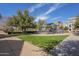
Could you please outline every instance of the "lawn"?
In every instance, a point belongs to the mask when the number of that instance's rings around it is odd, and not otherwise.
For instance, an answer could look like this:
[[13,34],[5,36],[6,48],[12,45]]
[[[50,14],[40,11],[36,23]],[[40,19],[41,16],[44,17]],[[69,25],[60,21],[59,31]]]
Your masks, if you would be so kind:
[[27,41],[39,47],[43,48],[48,51],[55,46],[60,42],[63,40],[67,37],[68,37],[68,35],[64,35],[54,36],[35,36],[25,35],[21,35],[17,37],[25,41]]

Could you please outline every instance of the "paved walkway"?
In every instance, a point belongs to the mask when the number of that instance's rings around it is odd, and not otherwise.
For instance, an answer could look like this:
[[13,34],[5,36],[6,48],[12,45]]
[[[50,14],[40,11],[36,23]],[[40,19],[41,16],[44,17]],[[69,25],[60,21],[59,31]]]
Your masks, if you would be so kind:
[[74,36],[72,35],[66,39],[58,45],[53,49],[50,51],[51,55],[58,56],[79,56],[79,36]]
[[52,36],[63,35],[71,35],[68,33],[61,33],[59,34],[31,34],[31,36]]
[[[43,51],[42,50],[42,49],[33,45],[30,43],[21,41],[21,40],[15,37],[9,37],[7,38],[1,38],[0,41],[0,56],[20,56],[18,55],[25,56],[41,56],[48,55]],[[79,56],[79,36],[74,36],[72,35],[70,36],[62,42],[55,47],[55,48],[50,51],[51,56],[52,55],[59,56]]]
[[21,40],[15,37],[11,37],[7,38],[4,38],[0,39],[0,57],[1,55],[4,56],[20,56],[18,55],[25,56],[43,56],[47,54],[43,51],[42,50],[42,49],[35,46],[30,43],[21,41]]

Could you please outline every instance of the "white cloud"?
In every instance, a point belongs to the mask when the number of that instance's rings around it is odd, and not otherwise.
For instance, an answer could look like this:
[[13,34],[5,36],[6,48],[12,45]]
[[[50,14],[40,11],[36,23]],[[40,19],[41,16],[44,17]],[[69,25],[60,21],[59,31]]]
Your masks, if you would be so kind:
[[36,5],[31,7],[30,9],[29,7],[29,12],[31,13],[35,11],[37,9],[45,5],[47,4],[45,4],[39,3],[41,4],[36,4]]
[[51,13],[52,12],[53,12],[63,6],[65,5],[63,4],[56,4],[54,5],[47,10],[49,11],[47,11],[42,15],[47,15]]
[[41,20],[45,20],[49,18],[49,16],[39,16],[34,20],[36,21]]
[[[42,18],[46,20],[47,19],[51,17],[48,17],[48,13],[49,15],[50,13],[55,11],[61,7],[65,5],[66,4],[58,4],[58,3],[54,5],[48,9],[49,10],[44,13],[38,16],[37,17],[35,21],[37,21]],[[56,20],[60,18],[62,17],[56,17],[52,19]]]
[[52,20],[61,20],[61,16],[57,17],[52,18]]
[[67,18],[70,20],[73,20],[77,18],[75,15],[74,17]]

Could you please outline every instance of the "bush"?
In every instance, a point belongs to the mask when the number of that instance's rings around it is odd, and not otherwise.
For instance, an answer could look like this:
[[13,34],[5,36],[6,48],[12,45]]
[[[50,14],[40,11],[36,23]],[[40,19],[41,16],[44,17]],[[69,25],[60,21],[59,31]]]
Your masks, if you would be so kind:
[[47,42],[46,43],[43,47],[46,52],[48,52],[53,48],[60,42],[62,41],[59,40],[55,40]]
[[68,30],[68,27],[64,27],[64,30]]

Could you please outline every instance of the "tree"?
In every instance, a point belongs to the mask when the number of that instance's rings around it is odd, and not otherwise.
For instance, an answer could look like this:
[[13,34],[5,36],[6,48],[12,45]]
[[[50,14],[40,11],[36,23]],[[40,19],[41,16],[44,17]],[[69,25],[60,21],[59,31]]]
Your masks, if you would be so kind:
[[21,21],[19,22],[22,29],[22,31],[26,31],[26,29],[33,28],[34,28],[35,24],[34,19],[34,17],[28,15],[28,11],[25,10],[22,15],[21,17]]
[[16,16],[12,16],[7,22],[7,25],[10,26],[16,26],[14,27],[19,28],[23,31],[26,31],[26,29],[31,28],[35,28],[35,26],[34,17],[30,16],[29,15],[27,10],[26,10],[22,12],[19,10],[18,9],[17,14]]
[[38,29],[41,30],[42,30],[43,25],[44,27],[45,21],[46,20],[39,20],[37,26]]
[[76,20],[75,18],[76,21],[74,25],[75,29],[78,29],[79,27],[79,16],[77,16]]
[[68,27],[66,26],[62,29],[67,30],[68,30]]

